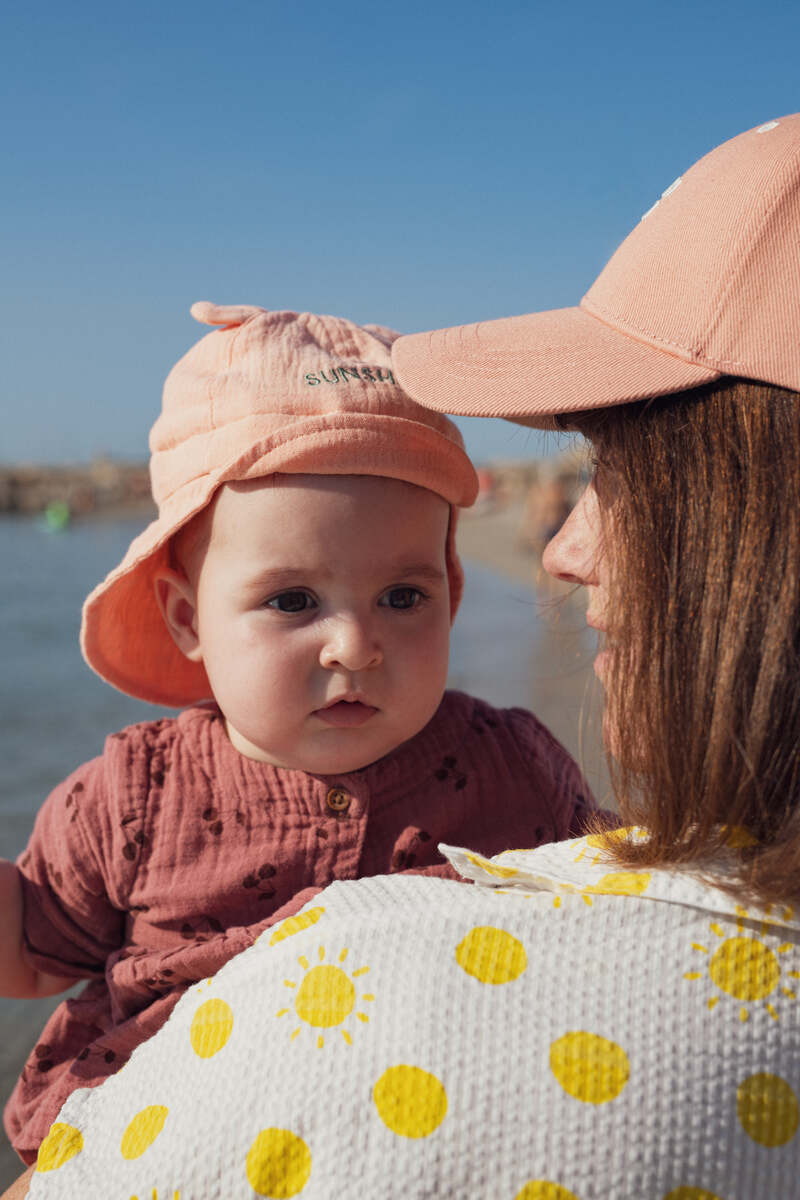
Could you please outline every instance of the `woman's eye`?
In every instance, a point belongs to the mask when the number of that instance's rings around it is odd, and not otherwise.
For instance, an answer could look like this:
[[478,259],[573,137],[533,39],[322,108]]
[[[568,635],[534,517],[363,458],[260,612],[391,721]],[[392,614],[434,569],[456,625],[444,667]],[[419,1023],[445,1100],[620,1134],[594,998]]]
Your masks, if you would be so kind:
[[404,586],[390,589],[382,598],[381,603],[389,607],[400,610],[405,610],[417,607],[425,597],[416,587]]
[[283,592],[266,602],[266,606],[279,612],[293,614],[302,612],[312,607],[314,603],[312,598],[307,592],[297,590]]

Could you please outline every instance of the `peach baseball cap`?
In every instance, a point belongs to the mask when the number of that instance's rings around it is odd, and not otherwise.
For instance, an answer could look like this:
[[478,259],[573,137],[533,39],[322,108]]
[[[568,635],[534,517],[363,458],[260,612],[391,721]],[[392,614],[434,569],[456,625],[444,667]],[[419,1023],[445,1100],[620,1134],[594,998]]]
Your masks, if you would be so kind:
[[552,428],[554,415],[610,406],[697,387],[725,375],[742,376],[800,391],[800,113],[761,124],[714,149],[673,182],[623,242],[578,306],[401,337],[392,348],[395,371],[402,386],[418,401],[436,410],[473,416],[498,416],[535,427]]
[[160,612],[155,593],[155,575],[170,564],[169,543],[174,534],[208,504],[221,484],[279,473],[378,475],[403,480],[438,493],[452,506],[447,556],[452,614],[459,604],[464,579],[453,541],[457,509],[474,503],[478,479],[453,422],[416,404],[399,387],[391,370],[390,347],[398,334],[380,326],[361,327],[341,318],[247,306],[217,306],[202,301],[190,309],[197,321],[221,327],[203,337],[173,368],[165,382],[162,411],[150,433],[150,476],[159,515],[131,544],[121,564],[90,594],[83,607],[81,646],[87,662],[101,677],[124,692],[153,703],[179,706],[212,696],[204,666],[190,662],[175,646]]

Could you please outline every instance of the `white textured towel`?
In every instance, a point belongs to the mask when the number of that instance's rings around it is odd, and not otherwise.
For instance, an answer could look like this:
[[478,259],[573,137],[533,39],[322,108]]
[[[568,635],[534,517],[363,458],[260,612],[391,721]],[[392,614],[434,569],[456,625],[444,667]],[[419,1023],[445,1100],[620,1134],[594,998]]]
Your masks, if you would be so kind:
[[624,873],[607,864],[594,837],[486,858],[444,846],[448,858],[475,886],[421,877],[395,876],[332,884],[299,914],[270,931],[216,975],[187,991],[162,1032],[136,1050],[127,1066],[98,1089],[73,1093],[43,1145],[29,1195],[35,1200],[234,1200],[253,1196],[319,1198],[526,1200],[781,1200],[800,1195],[800,926],[791,908],[748,912],[726,894],[682,872]]

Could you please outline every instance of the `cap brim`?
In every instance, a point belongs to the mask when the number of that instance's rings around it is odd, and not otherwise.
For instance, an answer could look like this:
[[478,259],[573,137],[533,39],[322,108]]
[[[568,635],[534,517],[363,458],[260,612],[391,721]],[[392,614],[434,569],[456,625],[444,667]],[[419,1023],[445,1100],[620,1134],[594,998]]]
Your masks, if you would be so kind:
[[701,386],[720,377],[720,372],[688,361],[610,327],[579,306],[507,318],[400,337],[393,345],[393,362],[398,381],[416,401],[433,409],[457,415],[500,417],[534,427],[553,428],[555,414],[588,411]]

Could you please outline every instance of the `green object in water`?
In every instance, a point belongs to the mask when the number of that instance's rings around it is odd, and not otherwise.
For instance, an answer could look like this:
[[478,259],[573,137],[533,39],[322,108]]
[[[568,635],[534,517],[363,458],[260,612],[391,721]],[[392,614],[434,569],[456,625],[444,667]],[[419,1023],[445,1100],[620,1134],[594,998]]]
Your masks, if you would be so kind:
[[70,506],[64,501],[54,501],[47,505],[44,512],[44,518],[46,526],[51,532],[58,532],[62,531],[69,525],[71,517]]

